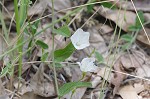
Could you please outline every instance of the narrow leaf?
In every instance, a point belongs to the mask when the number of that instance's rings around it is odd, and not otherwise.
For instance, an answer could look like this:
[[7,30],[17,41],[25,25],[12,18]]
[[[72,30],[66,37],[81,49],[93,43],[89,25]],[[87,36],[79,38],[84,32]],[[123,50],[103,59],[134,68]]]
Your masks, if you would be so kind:
[[139,26],[132,25],[130,27],[129,25],[129,29],[128,27],[129,31],[135,32],[140,30],[141,28],[141,26],[137,27]]
[[70,37],[71,35],[69,28],[66,24],[65,26],[61,26],[63,27],[56,29],[55,28],[53,32],[60,35],[67,37]]
[[70,57],[71,55],[75,50],[75,49],[72,43],[69,43],[64,49],[60,49],[55,51],[54,53],[55,61],[57,62],[61,62]]
[[60,86],[59,93],[60,98],[61,97],[70,92],[71,91],[75,90],[76,88],[83,87],[91,87],[92,86],[90,82],[71,82],[64,84],[61,88]]
[[47,52],[43,54],[41,58],[42,63],[43,62],[47,60],[46,59],[48,58],[48,52]]
[[95,55],[96,57],[99,62],[103,62],[104,60],[103,56],[98,52],[96,50]]
[[12,66],[9,62],[8,64],[7,62],[6,67],[3,68],[0,74],[0,78],[4,77],[8,72],[9,74],[10,68],[12,71],[11,66]]
[[62,68],[63,67],[62,64],[58,63],[55,63],[55,67],[58,68]]
[[10,68],[6,67],[3,69],[2,70],[0,74],[0,78],[4,77],[8,72],[9,69]]
[[104,2],[100,4],[107,8],[112,9],[117,9],[117,7],[111,3],[109,2]]
[[121,39],[128,42],[131,42],[133,38],[131,35],[127,34],[123,35],[122,34]]
[[92,12],[94,5],[88,5],[87,8],[87,12],[90,13]]
[[37,45],[44,49],[48,49],[48,45],[42,41],[41,40],[37,40],[36,43]]
[[122,50],[124,51],[128,49],[129,49],[129,48],[131,45],[131,43],[125,43],[127,44],[122,45]]
[[[142,22],[143,25],[144,21],[144,15],[142,11],[139,11],[138,13],[139,17],[138,19],[138,16],[136,18],[136,22],[135,26],[140,27],[141,27],[141,25]],[[140,21],[141,19],[141,22],[140,24]],[[139,21],[139,18],[140,18],[140,19]]]

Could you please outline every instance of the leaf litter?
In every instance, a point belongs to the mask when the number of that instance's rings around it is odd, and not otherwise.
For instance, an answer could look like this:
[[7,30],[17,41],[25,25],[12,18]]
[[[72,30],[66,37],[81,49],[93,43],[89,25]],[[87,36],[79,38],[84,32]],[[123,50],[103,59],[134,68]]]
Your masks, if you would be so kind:
[[[83,25],[83,29],[91,34],[89,39],[90,46],[82,50],[78,50],[73,53],[72,56],[67,59],[59,64],[57,70],[57,78],[59,86],[60,87],[68,82],[79,81],[82,77],[82,72],[80,68],[76,62],[80,62],[87,56],[91,57],[95,57],[93,53],[97,52],[105,59],[99,63],[97,59],[93,64],[98,68],[97,72],[87,73],[81,81],[86,82],[91,82],[92,86],[77,88],[74,93],[70,92],[63,96],[62,99],[70,99],[71,96],[74,99],[88,99],[86,98],[98,99],[100,91],[101,86],[104,80],[106,81],[104,92],[104,99],[113,98],[118,97],[122,99],[146,99],[150,98],[149,91],[150,87],[149,78],[150,74],[149,73],[150,68],[149,67],[149,43],[145,34],[143,30],[138,31],[138,34],[135,41],[128,50],[122,53],[121,47],[126,42],[121,42],[121,40],[113,39],[113,33],[115,30],[115,25],[117,25],[117,28],[121,28],[121,35],[126,34],[131,34],[129,28],[130,26],[135,24],[136,18],[136,14],[130,0],[127,3],[119,1],[120,2],[110,2],[115,3],[118,8],[114,10],[104,6],[89,20],[88,19],[94,12],[86,13],[87,9],[82,10],[77,18],[70,24],[69,28],[72,34],[79,28],[88,20],[87,24]],[[37,99],[58,98],[55,92],[54,81],[54,76],[51,61],[44,63],[38,62],[44,53],[48,51],[51,56],[52,44],[52,38],[51,29],[49,28],[35,38],[41,41],[46,44],[48,49],[44,49],[37,46],[34,47],[31,52],[33,53],[27,57],[23,57],[24,62],[32,61],[30,64],[26,63],[23,66],[23,77],[21,81],[19,91],[17,88],[19,84],[17,78],[17,74],[14,74],[13,85],[13,89],[10,89],[8,85],[10,84],[10,79],[8,73],[4,77],[0,79],[0,99]],[[51,2],[48,0],[44,1],[38,0],[32,9],[32,6],[29,8],[28,17],[31,17],[31,20],[37,19],[41,16],[47,15],[51,13]],[[73,1],[69,1],[55,0],[54,8],[56,12],[74,6],[82,4],[87,1],[82,2],[78,0]],[[134,0],[135,7],[139,10],[144,12],[145,22],[149,22],[149,4],[150,4],[148,0],[140,1],[142,0]],[[55,37],[55,49],[60,49],[65,48],[66,44],[70,41],[69,36],[65,37],[63,32],[63,36],[58,33]],[[4,19],[10,23],[11,18],[14,9],[12,1],[4,1],[8,4],[4,4],[7,9],[9,13],[4,12]],[[37,32],[44,28],[48,26],[51,21],[51,14],[46,18],[41,19]],[[67,24],[64,24],[76,15],[73,15],[68,17],[55,25],[56,29],[58,29]],[[0,56],[6,51],[3,36],[0,36]],[[9,58],[4,58],[0,61],[1,73],[6,64],[11,60],[9,55]],[[62,11],[56,14],[56,18],[60,18],[71,10],[68,11]],[[148,25],[144,25],[149,37],[149,23],[146,24]],[[100,6],[94,5],[93,12]],[[10,35],[14,33],[15,29],[12,27]],[[119,35],[119,30],[115,36],[116,39]],[[113,47],[111,42],[114,42],[114,44],[119,44]],[[16,64],[15,67],[15,73],[17,73]],[[103,18],[106,22],[101,22]],[[120,11],[120,5],[122,9]]]

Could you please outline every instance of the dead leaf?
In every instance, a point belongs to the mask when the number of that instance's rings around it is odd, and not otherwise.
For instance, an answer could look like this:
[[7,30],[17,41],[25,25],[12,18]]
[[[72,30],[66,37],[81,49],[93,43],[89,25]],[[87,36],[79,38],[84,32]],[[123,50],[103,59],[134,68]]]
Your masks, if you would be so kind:
[[[20,83],[20,87],[18,91],[18,92],[20,95],[24,95],[25,93],[32,92],[32,90],[30,86],[25,84],[25,81],[24,83]],[[17,88],[18,90],[18,83],[19,85],[18,80],[16,80],[16,82],[15,80],[13,84],[16,90]]]
[[92,75],[91,80],[92,88],[96,88],[102,81],[100,76],[98,75]]
[[64,75],[67,77],[69,78],[66,80],[73,81],[79,81],[77,80],[81,79],[82,75],[82,73],[79,67],[74,65],[70,65],[70,67],[66,68],[68,67],[64,67],[63,69],[64,71]]
[[136,14],[130,11],[116,10],[111,10],[107,8],[103,8],[102,10],[98,12],[100,14],[104,17],[113,21],[121,28],[125,31],[126,31],[127,33],[128,29],[129,26],[134,24],[135,23],[136,15]]
[[102,67],[100,71],[98,71],[97,75],[101,77],[107,81],[110,82],[112,77],[113,77],[113,72],[112,74],[110,68],[106,67],[103,67],[103,69]]
[[[6,44],[2,36],[0,35],[0,55],[4,54],[3,53],[6,49]],[[1,30],[0,33],[1,34]]]
[[44,97],[48,97],[56,95],[55,94],[54,86],[53,82],[50,82],[43,78],[45,77],[43,76],[44,70],[44,66],[41,64],[39,69],[36,73],[32,78],[30,82],[30,86],[33,90],[34,94],[39,95]]
[[150,13],[144,13],[144,18],[146,22],[150,21]]
[[[69,0],[61,1],[63,0],[55,0],[54,3],[54,9],[57,11],[59,11],[63,9],[70,8],[71,6],[71,1]],[[46,0],[49,7],[52,7],[52,5],[50,1],[48,0]],[[64,13],[66,13],[66,11],[61,11]]]
[[[115,72],[114,75],[113,79],[112,77],[111,80],[111,84],[113,84],[115,86],[113,92],[113,94],[114,96],[117,92],[122,82],[127,76],[120,73]],[[115,64],[114,66],[114,70],[121,72],[125,72],[123,69],[121,62],[121,61],[122,60],[118,59]]]
[[4,86],[3,87],[2,82],[0,78],[0,99],[10,99],[8,95],[6,94]]
[[139,99],[137,94],[133,86],[131,85],[127,85],[122,87],[121,87],[119,91],[119,93],[123,99]]
[[136,69],[139,70],[143,64],[144,63],[144,59],[143,61],[142,58],[137,55],[135,56],[132,54],[124,53],[123,55],[119,57],[117,61],[115,62],[114,67],[114,71],[118,71],[113,74],[115,75],[114,76],[111,81],[112,84],[115,85],[113,93],[115,94],[123,81],[123,80],[128,76],[120,73],[117,73],[117,72],[128,73],[134,72]]
[[[144,30],[141,30],[137,37],[137,41],[144,46],[148,47],[149,49],[150,47],[150,43],[147,38],[147,37],[144,32]],[[149,28],[145,28],[146,31],[149,39],[150,39],[150,29]]]
[[5,94],[4,87],[2,84],[1,78],[0,80],[0,95],[4,95]]
[[41,1],[37,3],[33,6],[30,7],[28,11],[28,16],[39,15],[37,14],[42,14],[42,12],[46,9],[47,5],[47,2],[46,2],[42,0],[43,1]]
[[[148,0],[133,0],[134,5],[137,11],[139,11],[150,12],[150,6],[149,8],[150,4],[150,1]],[[135,11],[135,10],[131,2],[127,2],[126,4],[124,0],[124,5],[126,6],[122,6],[121,4],[122,8],[129,10]],[[122,4],[123,4],[123,3],[122,2]]]
[[[90,36],[90,46],[85,49],[84,48],[84,52],[88,55],[94,50],[95,47],[96,51],[99,51],[97,52],[102,53],[108,50],[108,49],[102,36],[101,37],[99,30],[98,32],[98,27],[91,27],[90,29],[89,27],[87,31],[90,33],[91,33]],[[100,30],[100,27],[99,28]]]
[[0,95],[0,99],[12,99],[10,98],[6,95],[2,95],[1,97]]
[[48,97],[44,97],[37,95],[36,95],[32,92],[27,92],[29,93],[24,93],[26,94],[22,95],[20,99],[56,99],[58,98]]
[[136,75],[140,77],[150,77],[150,71],[149,73],[150,68],[149,65],[144,65],[146,64],[142,65],[142,68],[138,68],[136,71]]
[[140,93],[141,92],[145,89],[143,84],[141,82],[139,83],[134,83],[134,88],[136,92],[136,93]]
[[127,70],[131,69],[135,70],[137,68],[141,67],[144,62],[144,60],[141,60],[143,59],[136,55],[135,57],[133,54],[132,54],[126,54],[122,56],[121,59],[122,66]]
[[[85,87],[81,88],[76,89],[76,90],[73,95],[71,99],[82,99],[83,96],[87,88]],[[65,99],[70,99],[71,95],[72,92],[70,92],[70,93],[65,95],[65,96],[62,97]]]
[[99,27],[100,29],[98,30],[102,33],[100,34],[105,34],[109,33],[113,31],[113,27],[112,29],[111,27],[107,25],[103,25]]

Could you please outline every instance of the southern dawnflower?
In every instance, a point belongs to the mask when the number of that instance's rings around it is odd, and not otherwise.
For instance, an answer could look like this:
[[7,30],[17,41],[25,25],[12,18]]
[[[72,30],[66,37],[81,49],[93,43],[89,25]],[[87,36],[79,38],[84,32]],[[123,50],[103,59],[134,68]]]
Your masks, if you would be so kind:
[[78,62],[77,63],[79,64],[81,71],[86,72],[94,72],[98,70],[98,68],[95,64],[94,61],[95,63],[95,58],[85,58],[80,62],[82,63]]
[[74,46],[77,50],[83,49],[89,46],[90,45],[89,40],[90,33],[89,32],[85,32],[81,29],[80,28],[78,29],[77,30],[71,37],[71,41]]

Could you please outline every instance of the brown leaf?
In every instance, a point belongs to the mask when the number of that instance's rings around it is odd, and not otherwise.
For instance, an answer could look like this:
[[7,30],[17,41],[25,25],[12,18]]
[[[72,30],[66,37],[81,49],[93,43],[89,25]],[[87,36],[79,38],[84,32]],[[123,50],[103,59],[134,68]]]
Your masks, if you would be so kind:
[[144,64],[143,66],[142,64],[142,68],[137,68],[136,73],[137,76],[142,77],[150,77],[150,71],[149,73],[150,68],[149,65]]
[[113,31],[113,27],[112,29],[111,27],[107,25],[103,25],[99,27],[101,29],[99,29],[102,35],[103,34],[109,33]]
[[150,13],[144,13],[144,17],[145,21],[150,21]]
[[144,30],[141,30],[137,37],[137,41],[144,46],[148,47],[149,49],[150,47],[150,42],[148,40],[149,37],[150,40],[150,29],[146,28],[145,29],[148,36],[148,37],[147,39],[147,35],[146,37]]
[[145,62],[142,60],[143,59],[136,55],[135,57],[133,54],[126,54],[121,57],[121,61],[123,68],[125,68],[128,72],[128,70],[131,71],[128,69],[133,69],[134,70],[139,67],[141,67],[141,65]]
[[[59,11],[64,9],[71,8],[71,4],[73,1],[68,0],[62,1],[64,0],[55,0],[54,3],[54,9],[57,11]],[[62,11],[60,12],[62,13],[57,13],[57,16],[60,17],[62,17],[65,13],[66,15],[66,10]],[[52,5],[50,1],[48,0],[46,0],[47,3],[49,7],[52,8]],[[48,9],[50,10],[52,9]],[[42,0],[42,2],[43,2],[43,1]]]
[[134,86],[136,93],[140,93],[141,92],[145,89],[143,83],[142,85],[142,81],[141,83],[134,83]]
[[[137,11],[139,11],[150,12],[150,1],[148,0],[133,0],[134,5]],[[127,1],[123,1],[123,3],[121,3],[122,8],[129,10],[135,11],[135,10],[131,2],[124,3]]]
[[[88,28],[88,32],[91,33],[90,36],[90,46],[85,49],[84,48],[84,52],[88,54],[88,55],[92,52],[94,48],[100,53],[102,53],[108,50],[104,40],[102,36],[101,37],[99,30],[98,32],[98,27],[94,26],[90,28]],[[99,28],[100,30],[100,25]]]
[[119,93],[123,99],[139,99],[134,87],[131,85],[128,85],[121,87],[119,91]]
[[44,97],[48,97],[56,95],[55,94],[54,86],[53,82],[50,82],[45,79],[44,78],[43,73],[44,75],[44,66],[42,65],[40,65],[40,67],[36,73],[32,78],[30,86],[33,90],[34,94],[39,95]]
[[39,15],[37,14],[42,14],[42,13],[45,9],[47,6],[47,2],[43,1],[39,1],[41,2],[37,3],[33,6],[29,8],[28,12],[28,16]]
[[[87,88],[85,86],[84,88],[80,88],[76,89],[76,90],[73,95],[71,99],[82,99],[83,96]],[[66,99],[70,99],[72,92],[68,93],[70,94],[67,94],[62,98]]]
[[114,71],[118,71],[114,73],[114,77],[111,79],[111,83],[115,86],[113,92],[114,96],[115,95],[120,86],[123,81],[123,80],[128,76],[117,72],[127,73],[132,72],[133,72],[137,69],[142,67],[140,66],[142,66],[144,62],[138,55],[134,56],[133,54],[124,53],[123,55],[119,57],[117,61],[115,62],[114,67]]
[[102,67],[100,71],[98,71],[97,75],[101,77],[107,81],[110,82],[112,77],[113,77],[113,75],[110,70],[111,69],[107,67],[103,67],[103,69]]
[[126,11],[122,10],[118,11],[120,10],[111,10],[107,8],[103,8],[102,10],[98,12],[100,14],[104,17],[113,21],[121,28],[125,31],[126,31],[127,33],[128,29],[129,26],[134,24],[135,23],[136,15],[136,14],[130,11]]
[[[115,72],[114,75],[114,76],[111,80],[111,84],[113,84],[115,86],[113,92],[113,94],[114,96],[117,92],[122,82],[127,76],[120,73]],[[114,70],[115,70],[119,72],[125,72],[123,69],[121,62],[121,61],[120,57],[116,62],[114,66]]]
[[[0,55],[4,54],[3,53],[6,49],[6,44],[2,36],[0,35]],[[0,28],[0,33],[1,35],[1,33],[2,32]]]

